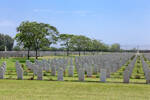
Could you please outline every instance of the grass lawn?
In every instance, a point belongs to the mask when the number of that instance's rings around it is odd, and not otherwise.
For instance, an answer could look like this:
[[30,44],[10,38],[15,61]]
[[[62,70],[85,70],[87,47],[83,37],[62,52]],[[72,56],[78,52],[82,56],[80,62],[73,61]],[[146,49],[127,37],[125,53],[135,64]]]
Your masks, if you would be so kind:
[[150,86],[145,84],[132,84],[114,83],[110,83],[90,82],[73,82],[67,81],[69,82],[47,81],[27,80],[0,80],[0,100],[149,100],[150,98]]
[[[64,74],[64,81],[62,82],[57,81],[57,76],[52,76],[51,77],[50,72],[44,72],[44,80],[40,81],[36,80],[36,76],[34,80],[27,80],[32,77],[33,73],[32,72],[28,72],[28,71],[25,66],[24,69],[24,80],[16,80],[15,63],[17,59],[21,64],[25,65],[25,58],[11,58],[7,59],[0,59],[0,63],[1,63],[6,60],[7,64],[7,70],[5,78],[6,79],[0,80],[0,100],[150,100],[150,85],[144,83],[146,82],[143,71],[142,72],[142,67],[141,63],[140,58],[137,59],[133,72],[132,76],[130,80],[130,84],[126,84],[122,83],[123,79],[123,71],[130,61],[122,67],[115,73],[111,74],[111,77],[107,79],[107,83],[103,83],[99,82],[99,74],[95,75],[94,76],[90,78],[85,76],[85,82],[79,82],[78,79],[76,71],[74,74],[74,77],[68,77],[67,73],[67,71],[65,76]],[[41,59],[45,58],[48,59],[48,57],[43,57],[39,58]],[[34,61],[34,57],[29,60]],[[136,76],[140,75],[139,76],[137,80],[135,76]],[[55,57],[50,57],[53,58]]]

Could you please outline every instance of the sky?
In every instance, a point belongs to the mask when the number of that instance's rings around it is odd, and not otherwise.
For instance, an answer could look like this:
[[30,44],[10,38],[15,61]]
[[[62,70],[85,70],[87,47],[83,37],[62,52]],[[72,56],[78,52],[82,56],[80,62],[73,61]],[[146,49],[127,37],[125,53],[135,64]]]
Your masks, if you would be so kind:
[[126,48],[137,47],[145,49],[150,48],[150,0],[0,0],[0,33],[7,34],[13,37],[16,35],[16,27],[23,21],[34,21],[47,23],[56,27],[60,33],[64,33],[80,35],[84,35],[94,39],[98,39],[107,44],[119,43],[122,47]]

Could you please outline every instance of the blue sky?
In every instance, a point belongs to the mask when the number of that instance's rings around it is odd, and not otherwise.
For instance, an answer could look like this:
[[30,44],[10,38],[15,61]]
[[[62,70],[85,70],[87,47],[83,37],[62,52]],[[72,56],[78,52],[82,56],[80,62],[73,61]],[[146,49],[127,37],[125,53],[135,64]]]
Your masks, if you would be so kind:
[[117,43],[119,43],[125,47],[135,47],[138,45],[144,48],[145,47],[149,47],[150,45],[150,0],[0,0],[0,33],[8,34],[12,36],[15,36],[16,32],[16,27],[23,21],[29,20],[30,21],[35,21],[48,23],[52,25],[57,27],[60,33],[64,33],[79,34],[85,35],[89,37],[98,39],[108,44]]

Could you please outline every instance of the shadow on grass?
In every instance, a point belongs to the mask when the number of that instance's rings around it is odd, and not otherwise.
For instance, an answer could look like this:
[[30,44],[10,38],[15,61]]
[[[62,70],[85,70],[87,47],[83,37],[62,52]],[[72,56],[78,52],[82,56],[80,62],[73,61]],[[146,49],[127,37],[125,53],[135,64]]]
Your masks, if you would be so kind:
[[[101,83],[99,84],[103,83],[107,84],[108,83],[123,84],[130,84],[128,85],[133,84],[146,84],[146,82],[134,82],[126,83],[114,81],[108,81],[104,82],[98,81],[90,81],[86,80],[82,81],[76,80],[66,80],[62,81],[59,81],[60,82],[71,82],[84,83]],[[32,80],[28,79],[24,79],[22,80],[36,81],[45,81],[58,82],[58,81],[59,80],[53,79],[48,79],[38,80],[34,79]],[[19,80],[15,78],[6,78],[4,79],[0,79],[1,80]]]

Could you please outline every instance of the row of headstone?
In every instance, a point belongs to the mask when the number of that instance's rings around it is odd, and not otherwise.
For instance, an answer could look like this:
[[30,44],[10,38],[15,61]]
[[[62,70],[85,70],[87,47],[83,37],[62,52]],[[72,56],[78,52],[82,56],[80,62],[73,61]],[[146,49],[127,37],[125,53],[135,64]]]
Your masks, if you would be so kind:
[[[95,72],[96,74],[100,72],[101,73],[100,76],[102,82],[105,82],[107,77],[108,78],[109,78],[111,73],[115,72],[130,59],[133,55],[133,54],[129,56],[125,55],[119,56],[109,55],[108,53],[108,55],[92,56],[76,57],[75,60],[76,67],[78,74],[79,78],[84,76],[83,75],[82,73],[84,72],[84,73],[86,72],[87,73],[87,77],[91,77]],[[81,75],[83,76],[80,76]]]
[[149,84],[150,82],[150,69],[148,65],[144,60],[142,57],[141,57],[143,69],[144,75],[145,73],[146,83]]
[[27,60],[26,63],[27,68],[33,71],[34,75],[37,75],[39,80],[42,80],[42,73],[43,71],[50,72],[52,76],[56,76],[56,71],[57,73],[58,80],[63,80],[63,75],[65,74],[66,70],[68,71],[68,75],[69,77],[73,77],[74,76],[74,72],[75,68],[76,68],[78,75],[78,77],[80,81],[84,81],[85,74],[85,72],[87,77],[92,77],[93,74],[96,74],[101,73],[100,76],[101,81],[105,82],[106,78],[109,78],[111,73],[115,72],[125,64],[134,54],[132,53],[120,53],[116,54],[117,53],[113,54],[109,54],[93,56],[89,56],[75,57],[75,59],[71,58],[65,58],[51,59],[45,60],[45,59],[41,61],[35,60],[35,63],[33,63]]
[[123,76],[123,82],[125,83],[129,83],[130,78],[132,74],[133,70],[134,67],[136,62],[137,56],[130,62],[130,65],[129,63],[125,70]]
[[19,80],[23,80],[23,69],[21,65],[17,60],[16,62],[16,67],[17,79]]
[[3,62],[0,68],[0,79],[4,79],[6,70],[6,62]]
[[[74,70],[77,70],[79,81],[84,81],[85,76],[85,72],[87,77],[92,77],[93,74],[100,74],[100,80],[103,82],[105,82],[107,77],[108,78],[109,78],[111,73],[115,72],[133,56],[135,54],[126,54],[120,53],[116,54],[116,53],[114,54],[107,54],[101,55],[91,56],[75,57],[75,59],[71,58],[65,58],[51,59],[45,60],[45,59],[41,61],[35,60],[35,62],[33,63],[28,60],[26,61],[26,65],[28,69],[30,69],[33,73],[33,74],[37,76],[37,80],[42,80],[43,78],[43,71],[50,72],[51,72],[51,75],[56,76],[56,71],[57,73],[57,77],[59,81],[62,81],[64,75],[67,69],[68,73],[68,76],[73,78],[74,74]],[[18,79],[23,79],[23,69],[20,63],[17,60],[16,65],[17,80]],[[4,76],[6,69],[6,63],[4,63],[0,69],[0,77],[4,78]]]

